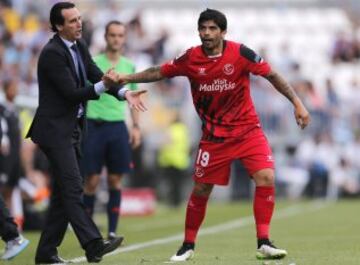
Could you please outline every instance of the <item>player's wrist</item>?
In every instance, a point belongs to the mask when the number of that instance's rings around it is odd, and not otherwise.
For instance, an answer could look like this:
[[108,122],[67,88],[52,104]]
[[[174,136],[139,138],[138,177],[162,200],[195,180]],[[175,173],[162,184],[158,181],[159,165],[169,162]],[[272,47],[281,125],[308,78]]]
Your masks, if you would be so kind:
[[303,104],[299,97],[295,97],[293,100],[293,104],[295,108],[302,107],[303,105]]

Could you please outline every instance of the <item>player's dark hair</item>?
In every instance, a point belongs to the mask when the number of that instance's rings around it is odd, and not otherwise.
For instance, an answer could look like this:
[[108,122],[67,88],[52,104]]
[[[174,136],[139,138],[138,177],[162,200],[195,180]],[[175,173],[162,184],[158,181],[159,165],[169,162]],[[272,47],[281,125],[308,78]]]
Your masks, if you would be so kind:
[[60,2],[53,5],[53,6],[50,11],[50,18],[51,30],[54,32],[58,32],[58,30],[56,27],[56,25],[63,25],[65,20],[62,14],[62,10],[65,9],[70,9],[75,7],[75,4],[70,2]]
[[110,21],[106,24],[105,29],[105,36],[106,36],[108,32],[111,25],[120,25],[125,26],[124,23],[121,22],[117,20],[113,20],[111,21]]
[[198,21],[198,28],[200,28],[200,26],[203,22],[211,20],[222,30],[220,31],[225,31],[227,28],[227,20],[225,15],[219,11],[217,10],[207,8],[207,9],[200,13],[200,15]]

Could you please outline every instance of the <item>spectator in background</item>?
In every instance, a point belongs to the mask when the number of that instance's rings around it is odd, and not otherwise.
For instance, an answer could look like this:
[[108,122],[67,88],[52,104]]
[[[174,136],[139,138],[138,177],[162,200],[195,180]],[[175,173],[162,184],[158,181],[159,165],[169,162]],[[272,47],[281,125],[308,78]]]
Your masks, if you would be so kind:
[[[129,134],[125,123],[126,117],[126,102],[118,100],[110,95],[102,94],[99,100],[95,100],[89,101],[86,115],[88,123],[88,134],[84,141],[83,150],[84,155],[82,163],[85,177],[84,203],[87,210],[92,216],[94,209],[96,189],[100,180],[100,174],[104,166],[106,166],[107,172],[107,178],[109,193],[109,198],[107,206],[108,222],[108,238],[115,238],[120,211],[121,199],[121,180],[125,174],[130,172],[131,166],[131,144],[133,148],[137,148],[141,142],[141,134],[139,124],[139,113],[132,108],[130,109],[132,121]],[[123,46],[125,41],[126,28],[124,24],[118,21],[110,21],[105,28],[106,51],[94,58],[95,63],[104,73],[113,67],[116,72],[129,74],[134,73],[135,67],[133,63],[127,58],[122,55]],[[136,84],[129,84],[129,89],[134,90],[137,88]]]
[[359,80],[357,76],[354,76],[351,81],[350,86],[350,91],[348,97],[345,101],[343,106],[342,111],[345,112],[350,119],[351,123],[355,129],[356,131],[360,130],[360,110],[359,106],[360,98],[360,84]]
[[333,47],[332,55],[332,59],[333,63],[344,62],[351,62],[353,59],[354,55],[353,53],[351,40],[348,35],[344,32],[339,32],[336,37]]
[[[16,224],[13,219],[10,215],[8,208],[7,209],[6,205],[0,193],[0,235],[2,239],[6,244],[5,250],[1,258],[3,260],[8,260],[13,258],[22,252],[26,248],[30,241],[20,235]],[[3,129],[3,118],[1,114],[0,131],[0,142],[2,142],[3,138],[6,137],[5,133],[6,133]],[[0,171],[3,172],[3,162],[0,165]],[[3,151],[3,146],[1,146],[1,151]]]
[[[11,208],[11,204],[13,192],[17,185],[20,178],[23,174],[22,162],[20,153],[21,147],[21,135],[18,110],[14,102],[18,92],[18,81],[14,79],[4,80],[3,88],[5,95],[5,103],[0,106],[0,114],[5,123],[2,129],[7,132],[7,137],[3,137],[0,159],[2,160],[3,170],[3,192],[5,200],[9,208]],[[19,215],[15,215],[17,223],[21,226],[23,222],[23,216],[20,210]],[[16,208],[11,210],[18,212]]]
[[19,232],[16,224],[11,216],[0,193],[0,235],[2,239],[6,244],[5,250],[1,258],[3,260],[9,260],[13,258],[22,252],[26,248],[29,243],[29,240],[23,237]]
[[356,31],[354,31],[349,34],[348,34],[344,32],[339,32],[333,45],[332,58],[333,63],[342,63],[340,62],[349,63],[353,63],[360,58],[360,43],[356,35]]
[[309,181],[305,190],[306,194],[310,197],[325,197],[329,180],[329,172],[337,165],[339,157],[339,151],[336,144],[334,142],[332,136],[329,132],[316,133],[314,137],[306,139],[298,144],[298,150],[296,154],[298,161],[301,161],[309,172]]
[[179,112],[176,112],[172,122],[165,132],[159,152],[158,163],[162,171],[162,175],[168,185],[168,193],[166,197],[169,201],[170,205],[177,208],[182,202],[183,184],[186,179],[186,174],[190,161],[189,157],[190,151],[189,132],[185,124],[181,122]]
[[93,33],[94,29],[92,21],[89,19],[83,21],[83,38],[87,45],[90,47],[92,43]]
[[329,185],[327,197],[330,199],[337,199],[340,195],[348,197],[352,197],[360,195],[360,187],[359,174],[351,164],[351,161],[345,158],[346,157],[341,157],[338,163],[335,168],[331,171],[329,179]]
[[142,54],[148,56],[152,64],[156,63],[162,59],[164,52],[164,44],[168,38],[168,34],[167,30],[163,29],[161,30],[160,35],[154,38],[154,36],[149,36],[144,27],[141,20],[141,13],[139,13],[129,22],[128,27],[127,52],[133,57],[133,56],[137,57]]
[[299,199],[303,193],[304,190],[309,180],[309,172],[302,161],[296,156],[297,146],[294,142],[293,144],[288,144],[285,148],[285,153],[283,157],[283,161],[278,160],[282,166],[278,170],[278,176],[277,180],[279,185],[284,185],[285,193],[287,198],[294,199]]
[[314,85],[312,81],[308,80],[306,80],[302,85],[304,94],[303,98],[306,106],[309,110],[313,120],[311,130],[313,130],[313,132],[317,132],[328,129],[328,127],[325,127],[324,124],[328,125],[328,115],[325,111],[325,100],[317,90]]

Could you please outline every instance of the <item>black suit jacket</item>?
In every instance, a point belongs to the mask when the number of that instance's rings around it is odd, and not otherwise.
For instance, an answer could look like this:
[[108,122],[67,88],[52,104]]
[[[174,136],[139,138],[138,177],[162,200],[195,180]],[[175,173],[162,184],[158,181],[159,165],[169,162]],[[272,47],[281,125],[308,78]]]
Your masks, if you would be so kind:
[[[72,56],[66,45],[56,33],[53,38],[46,44],[39,57],[38,66],[39,98],[39,105],[36,111],[35,116],[27,136],[31,138],[37,144],[48,147],[56,147],[70,145],[73,131],[78,121],[77,116],[80,102],[86,107],[86,101],[99,98],[94,89],[94,84],[101,80],[103,74],[93,61],[84,40],[78,40],[77,45],[84,63],[88,81],[84,87],[80,87],[78,81]],[[117,92],[112,91],[114,96]]]

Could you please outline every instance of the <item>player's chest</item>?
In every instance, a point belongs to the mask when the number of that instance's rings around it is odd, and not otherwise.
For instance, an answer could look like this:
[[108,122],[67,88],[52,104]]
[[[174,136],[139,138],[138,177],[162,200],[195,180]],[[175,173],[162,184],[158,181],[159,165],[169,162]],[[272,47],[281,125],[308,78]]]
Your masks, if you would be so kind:
[[191,64],[189,74],[188,76],[192,85],[192,92],[202,94],[226,94],[234,92],[235,90],[239,88],[238,84],[240,75],[241,77],[242,67],[237,60],[231,58],[226,60],[208,60],[202,63],[196,64]]
[[239,71],[241,71],[241,66],[238,60],[230,58],[228,59],[223,59],[215,59],[201,60],[191,63],[188,67],[188,77],[193,80],[200,81],[204,82],[210,80],[208,79],[220,78],[220,77],[228,79],[235,79],[238,75]]

